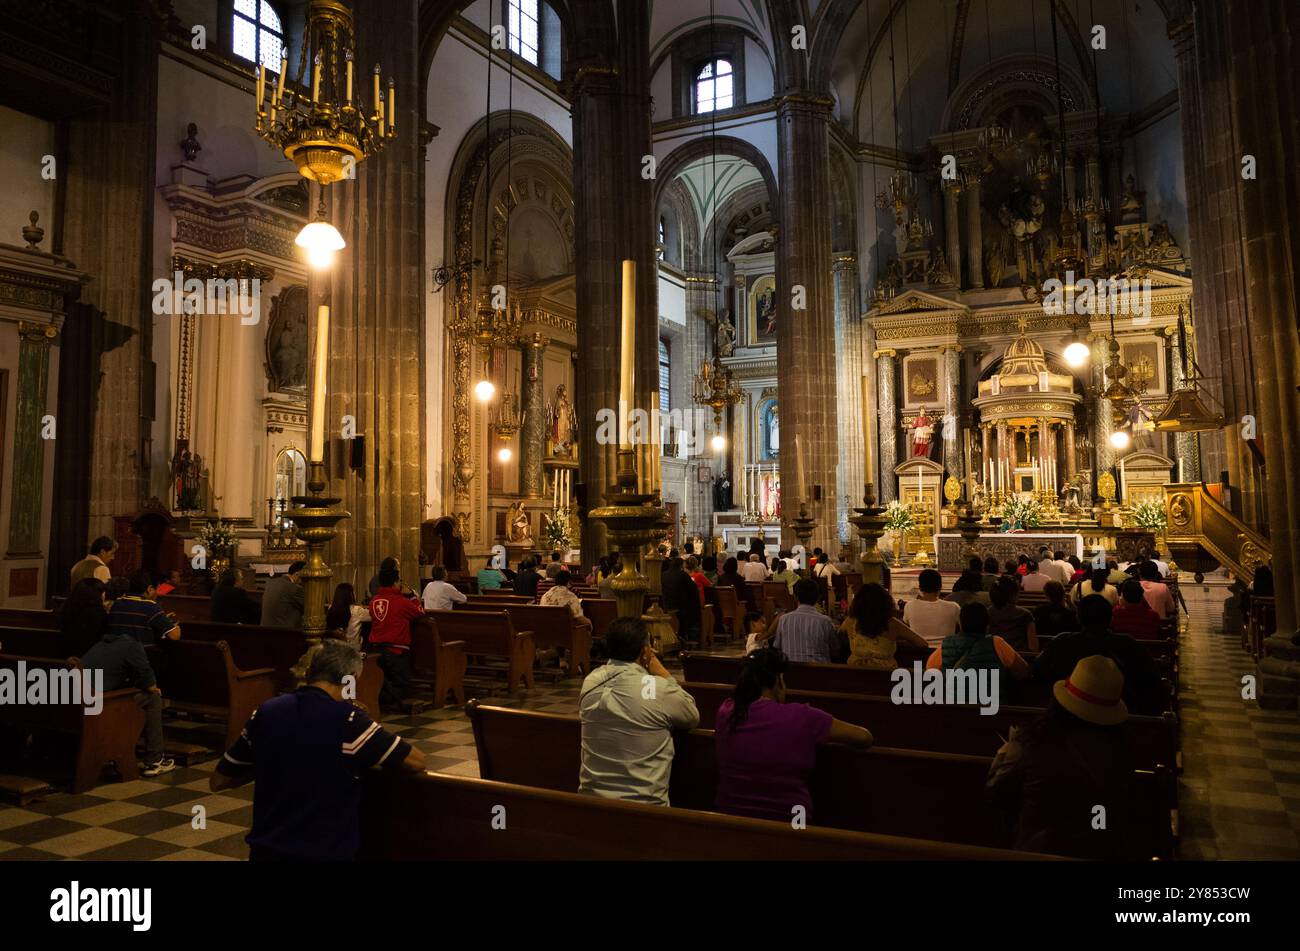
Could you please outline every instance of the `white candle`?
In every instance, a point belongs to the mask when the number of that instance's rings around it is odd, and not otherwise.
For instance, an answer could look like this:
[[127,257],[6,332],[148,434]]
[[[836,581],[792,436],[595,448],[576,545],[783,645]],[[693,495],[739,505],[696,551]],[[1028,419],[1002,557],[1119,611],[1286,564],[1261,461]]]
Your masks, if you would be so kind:
[[636,319],[635,310],[636,276],[636,261],[628,259],[622,262],[622,304],[621,327],[620,382],[620,402],[625,410],[630,412],[634,398],[635,368],[634,360]]
[[380,75],[380,67],[376,63],[373,73],[373,98],[374,116],[377,120],[382,114],[381,108],[380,89],[381,80]]
[[257,112],[260,114],[263,110],[265,83],[265,65],[259,65],[258,69],[256,89],[256,100]]
[[315,58],[313,66],[312,91],[312,99],[313,105],[319,101],[321,74],[321,60],[319,52]]
[[353,58],[350,50],[346,56],[346,102],[351,105],[353,98],[353,83],[354,71]]
[[390,79],[388,86],[388,124],[390,133],[395,135],[395,80]]
[[318,309],[314,358],[314,367],[311,409],[310,462],[323,461],[325,439],[326,389],[329,331],[329,305],[321,305]]
[[282,56],[280,71],[278,78],[277,90],[273,99],[273,106],[277,105],[283,101],[288,63],[287,54]]

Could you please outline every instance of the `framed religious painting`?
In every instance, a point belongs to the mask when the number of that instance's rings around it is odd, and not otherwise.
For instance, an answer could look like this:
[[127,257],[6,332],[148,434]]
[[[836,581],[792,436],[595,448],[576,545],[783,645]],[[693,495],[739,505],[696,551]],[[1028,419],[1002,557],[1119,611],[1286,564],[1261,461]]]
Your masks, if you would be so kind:
[[1121,347],[1120,358],[1122,364],[1128,368],[1128,383],[1140,387],[1145,386],[1145,393],[1154,395],[1167,393],[1167,388],[1163,344],[1162,339],[1154,336],[1124,337],[1120,340]]
[[903,365],[904,406],[908,408],[931,407],[943,404],[943,395],[941,388],[939,355],[933,354],[910,355],[904,358]]
[[776,284],[774,275],[764,275],[752,281],[748,289],[748,344],[753,345],[774,344],[776,339]]

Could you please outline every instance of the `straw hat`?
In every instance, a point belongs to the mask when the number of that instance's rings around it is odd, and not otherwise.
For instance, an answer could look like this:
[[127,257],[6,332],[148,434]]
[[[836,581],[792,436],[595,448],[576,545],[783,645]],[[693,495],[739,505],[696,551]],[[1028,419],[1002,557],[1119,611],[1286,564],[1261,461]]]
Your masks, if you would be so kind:
[[1090,723],[1105,726],[1116,725],[1125,721],[1129,712],[1122,698],[1124,676],[1113,660],[1102,655],[1093,655],[1080,660],[1068,679],[1056,681],[1053,690],[1057,702],[1069,712]]

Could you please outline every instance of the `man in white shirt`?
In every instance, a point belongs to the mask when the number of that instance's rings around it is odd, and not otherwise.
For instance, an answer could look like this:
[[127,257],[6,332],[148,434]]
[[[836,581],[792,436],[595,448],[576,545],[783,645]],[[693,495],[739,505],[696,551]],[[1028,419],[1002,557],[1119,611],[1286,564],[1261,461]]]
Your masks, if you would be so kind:
[[569,588],[572,578],[571,574],[566,570],[561,570],[554,579],[554,586],[545,591],[539,602],[540,606],[562,606],[568,608],[575,618],[585,620],[580,598]]
[[924,569],[918,577],[919,597],[905,603],[903,621],[907,626],[933,646],[941,644],[944,638],[956,632],[958,626],[961,606],[955,602],[941,600],[942,576],[935,569]]
[[743,578],[747,581],[762,581],[768,578],[769,574],[768,570],[764,564],[761,556],[752,552],[748,558],[747,562],[741,566],[740,571]]
[[440,565],[432,568],[431,573],[431,580],[423,592],[422,601],[425,610],[452,610],[455,603],[463,603],[467,601],[467,596],[454,586],[446,582],[446,568]]
[[816,577],[825,577],[829,579],[841,573],[833,564],[831,564],[827,555],[822,554],[819,558],[813,570]]
[[1169,567],[1168,563],[1160,558],[1160,552],[1158,551],[1153,554],[1150,560],[1156,565],[1161,578],[1168,578],[1169,571]]
[[668,806],[669,781],[675,749],[672,738],[673,729],[694,729],[700,722],[695,700],[680,687],[650,646],[647,627],[639,618],[616,618],[610,625],[605,638],[609,660],[586,676],[580,692],[581,745],[580,792],[602,797]]
[[1027,566],[1027,572],[1021,580],[1021,590],[1027,593],[1042,592],[1048,582],[1055,579],[1041,572],[1039,562],[1030,559]]
[[1075,571],[1074,565],[1066,560],[1064,551],[1056,551],[1053,556],[1051,563],[1054,569],[1054,575],[1053,579],[1059,582],[1063,585],[1068,585],[1074,575]]

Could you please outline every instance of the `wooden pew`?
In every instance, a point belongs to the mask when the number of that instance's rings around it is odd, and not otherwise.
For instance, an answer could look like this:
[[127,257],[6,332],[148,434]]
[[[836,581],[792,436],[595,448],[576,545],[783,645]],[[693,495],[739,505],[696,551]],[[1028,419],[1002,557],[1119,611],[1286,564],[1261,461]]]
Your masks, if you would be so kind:
[[441,708],[446,702],[447,694],[451,692],[457,705],[465,703],[464,677],[468,665],[464,641],[447,641],[438,636],[438,629],[429,618],[418,618],[411,622],[411,660],[415,681],[431,684],[434,696],[434,708]]
[[[516,630],[532,631],[536,648],[562,648],[569,652],[571,676],[590,672],[592,635],[590,629],[578,624],[568,608],[560,606],[546,606],[530,604],[510,604],[504,606]],[[501,606],[467,603],[454,606],[456,610],[469,611],[499,610]]]
[[170,708],[210,717],[224,718],[226,722],[225,749],[233,745],[248,718],[257,707],[275,694],[275,671],[271,668],[241,670],[236,664],[229,646],[224,640],[213,643],[183,639],[161,644],[165,659],[158,683]]
[[[993,759],[989,757],[882,748],[865,750],[834,744],[819,746],[817,764],[810,778],[813,807],[811,825],[980,846],[1005,847],[1008,837],[1000,816],[985,800],[984,789]],[[472,700],[467,709],[474,731],[481,778],[560,791],[576,791],[579,773],[581,724],[578,718],[480,705]],[[1172,773],[1136,771],[1134,792],[1135,822],[1131,859],[1171,858],[1175,855],[1176,806]],[[712,730],[674,732],[675,752],[668,796],[673,807],[713,810],[717,778],[716,744]]]
[[33,628],[55,630],[59,629],[59,613],[55,611],[6,608],[0,608],[0,625],[18,628]]
[[527,604],[534,603],[534,599],[524,595],[517,595],[511,592],[502,590],[479,594],[468,595],[468,603],[502,604]]
[[[85,704],[0,704],[0,723],[42,728],[76,736],[77,748],[72,773],[71,792],[80,793],[96,785],[105,766],[113,763],[122,781],[138,779],[136,745],[144,725],[144,712],[135,702],[136,689],[127,688],[103,693],[103,708],[97,715],[86,715]],[[0,654],[0,666],[17,672],[18,663],[24,663],[28,671],[40,668],[50,673],[65,672],[61,676],[83,677],[83,669],[76,657],[64,660],[7,654]]]
[[56,629],[51,629],[11,626],[13,627],[0,627],[0,652],[8,654],[63,659],[58,657],[62,641]]
[[503,608],[496,611],[427,611],[427,616],[434,622],[438,636],[444,641],[464,641],[466,655],[480,655],[504,658],[507,663],[507,686],[512,692],[521,683],[530,690],[534,685],[533,668],[536,653],[533,632],[529,630],[516,630],[507,611]]
[[228,644],[235,664],[245,670],[268,668],[274,671],[276,688],[281,691],[293,690],[297,681],[292,671],[309,648],[307,637],[300,631],[251,625],[191,621],[181,623],[181,641],[215,643],[223,641]]
[[382,669],[379,664],[379,656],[376,652],[362,655],[363,662],[362,669],[356,688],[356,701],[362,705],[373,720],[379,721],[382,715],[380,700],[385,677]]
[[[1041,860],[1049,857],[1011,851],[820,828],[793,829],[790,824],[677,809],[434,773],[415,774],[385,770],[369,772],[363,779],[360,859],[481,861],[502,860],[757,860],[818,861],[924,860],[954,861]],[[493,818],[505,815],[508,833],[494,827]]]
[[[951,705],[897,705],[886,697],[818,691],[788,690],[787,701],[807,703],[832,714],[836,718],[869,728],[878,746],[986,756],[993,755],[1012,726],[1027,726],[1043,715],[1043,708],[1001,705],[996,715],[981,715],[976,708]],[[1137,768],[1152,770],[1159,766],[1181,770],[1181,758],[1178,748],[1178,718],[1167,712],[1162,717],[1130,716],[1125,725]],[[681,685],[695,699],[702,729],[713,727],[719,705],[733,694],[733,685],[686,682]]]
[[592,621],[593,627],[592,635],[593,639],[604,639],[610,624],[617,616],[617,600],[595,597],[581,599],[584,615]]

